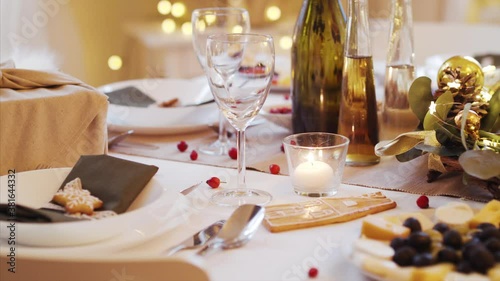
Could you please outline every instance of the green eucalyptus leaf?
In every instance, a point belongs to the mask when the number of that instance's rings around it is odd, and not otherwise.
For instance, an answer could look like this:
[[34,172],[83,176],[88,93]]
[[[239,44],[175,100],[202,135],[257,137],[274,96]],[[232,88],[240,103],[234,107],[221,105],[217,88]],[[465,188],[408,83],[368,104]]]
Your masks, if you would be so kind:
[[488,114],[481,119],[481,129],[487,131],[492,131],[493,128],[496,122],[500,122],[500,90],[497,90],[493,95],[490,100],[489,103]]
[[421,156],[424,154],[422,151],[415,148],[412,148],[404,153],[397,155],[396,154],[396,159],[400,162],[406,162],[412,160]]
[[387,141],[382,141],[376,144],[374,149],[377,156],[387,156],[398,155],[404,153],[413,148],[420,143],[424,143],[428,145],[435,146],[440,146],[440,144],[436,138],[435,131],[419,131],[415,132],[411,132],[405,133],[398,135],[395,139]]
[[454,103],[453,95],[450,91],[446,91],[445,93],[440,96],[439,97],[436,101],[436,112],[437,116],[444,120],[445,120],[448,114]]
[[489,150],[469,150],[461,154],[459,158],[459,162],[462,167],[466,173],[473,176],[481,179],[486,180],[491,178],[500,176],[500,154],[494,152]]
[[425,152],[431,153],[442,156],[449,156],[447,157],[453,156],[457,156],[461,155],[464,151],[465,150],[461,147],[452,147],[438,146],[440,147],[420,143],[415,146],[415,148]]
[[442,126],[443,122],[444,124],[448,114],[454,102],[452,93],[449,91],[447,91],[439,97],[435,102],[435,112],[428,111],[425,116],[423,125],[425,130],[436,130]]
[[427,77],[423,76],[414,80],[410,87],[408,96],[410,107],[413,112],[417,117],[421,121],[423,121],[429,108],[430,103],[434,100],[432,93],[431,84],[431,79]]
[[428,111],[425,116],[424,120],[423,121],[423,126],[424,130],[434,130],[439,129],[440,125],[440,122],[444,122],[438,118],[435,114],[431,114],[430,111]]

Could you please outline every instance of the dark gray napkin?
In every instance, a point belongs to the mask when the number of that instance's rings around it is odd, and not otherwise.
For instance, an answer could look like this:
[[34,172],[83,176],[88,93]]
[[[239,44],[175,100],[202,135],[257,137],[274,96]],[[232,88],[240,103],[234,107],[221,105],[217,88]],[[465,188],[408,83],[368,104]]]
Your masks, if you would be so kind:
[[20,205],[16,205],[15,207],[8,206],[7,204],[0,204],[0,220],[6,221],[17,222],[45,223],[48,222],[59,222],[76,221],[81,219],[67,216],[62,213],[57,211],[40,209],[35,209]]
[[83,188],[89,190],[92,195],[97,197],[103,201],[103,207],[98,210],[112,210],[119,214],[125,212],[145,186],[157,172],[158,167],[113,157],[108,155],[87,155],[80,158],[63,182],[60,188],[62,188],[69,182],[78,177],[81,179]]
[[[78,177],[81,179],[83,188],[89,190],[91,194],[97,197],[103,201],[103,206],[97,210],[110,210],[114,211],[118,214],[125,212],[155,174],[159,167],[139,163],[118,158],[107,155],[87,155],[80,158],[61,185],[60,189],[64,187],[66,183]],[[37,223],[74,221],[79,219],[66,216],[59,211],[47,209],[34,209],[18,205],[13,209],[6,204],[0,204],[0,220],[16,222],[30,222]],[[16,214],[11,214],[14,209]]]
[[147,107],[152,104],[156,103],[155,100],[150,97],[137,88],[132,86],[104,93],[109,97],[108,99],[111,104],[139,107]]

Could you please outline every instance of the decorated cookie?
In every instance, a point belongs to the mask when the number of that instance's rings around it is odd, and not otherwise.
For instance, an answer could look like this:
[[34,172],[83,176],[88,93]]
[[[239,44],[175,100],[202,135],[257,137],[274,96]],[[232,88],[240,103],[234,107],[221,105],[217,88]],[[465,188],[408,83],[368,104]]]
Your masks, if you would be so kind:
[[91,215],[95,209],[101,208],[103,203],[98,197],[92,196],[88,190],[83,189],[82,184],[80,178],[76,178],[69,182],[60,190],[53,196],[53,201],[58,204],[65,207],[66,211],[71,214],[80,213]]

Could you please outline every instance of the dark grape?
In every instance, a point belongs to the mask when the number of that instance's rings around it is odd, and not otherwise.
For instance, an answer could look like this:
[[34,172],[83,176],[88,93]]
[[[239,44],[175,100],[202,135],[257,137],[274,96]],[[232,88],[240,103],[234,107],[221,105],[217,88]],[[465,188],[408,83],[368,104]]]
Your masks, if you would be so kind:
[[422,253],[415,255],[412,262],[414,266],[421,267],[431,265],[435,262],[434,261],[432,254],[428,253]]
[[463,260],[458,263],[456,270],[459,272],[467,274],[472,272],[472,268],[469,262],[467,261]]
[[420,252],[429,251],[431,246],[432,241],[430,237],[427,233],[423,232],[414,232],[413,234],[412,232],[408,238],[408,244]]
[[440,262],[447,262],[451,263],[456,264],[459,262],[460,258],[459,256],[455,250],[451,248],[445,247],[446,248],[442,248],[437,254],[437,261]]
[[487,227],[480,231],[474,233],[473,237],[477,238],[483,242],[484,242],[490,238],[492,238],[492,237],[500,239],[500,230],[491,227]]
[[489,228],[494,228],[496,229],[497,227],[491,223],[483,222],[484,223],[480,223],[477,227],[477,229],[479,229],[483,230]]
[[401,237],[397,237],[393,239],[392,239],[390,243],[390,246],[395,250],[396,250],[402,247],[402,246],[406,246],[408,244],[407,239]]
[[478,238],[474,238],[466,242],[462,248],[462,259],[469,260],[472,258],[472,250],[478,247],[484,247],[481,242]]
[[419,231],[423,230],[422,229],[420,222],[415,218],[413,217],[409,217],[403,222],[403,226],[407,227],[410,229],[411,233]]
[[496,251],[494,254],[495,260],[497,263],[500,263],[500,251]]
[[485,247],[491,252],[494,253],[498,251],[500,251],[500,239],[494,238],[490,238],[484,242]]
[[462,247],[462,239],[461,234],[457,231],[453,229],[450,229],[443,234],[443,244],[450,247],[455,249],[458,250]]
[[436,223],[433,227],[433,229],[438,231],[443,234],[445,232],[449,230],[450,229],[448,225],[445,223]]
[[415,249],[409,246],[403,246],[396,250],[394,255],[393,257],[393,261],[399,265],[402,266],[408,266],[412,265],[413,261],[413,258],[417,253]]
[[485,274],[487,271],[489,269],[495,265],[495,259],[492,253],[490,252],[483,246],[484,247],[477,247],[471,250],[471,256],[474,258],[469,259],[472,269],[480,273]]

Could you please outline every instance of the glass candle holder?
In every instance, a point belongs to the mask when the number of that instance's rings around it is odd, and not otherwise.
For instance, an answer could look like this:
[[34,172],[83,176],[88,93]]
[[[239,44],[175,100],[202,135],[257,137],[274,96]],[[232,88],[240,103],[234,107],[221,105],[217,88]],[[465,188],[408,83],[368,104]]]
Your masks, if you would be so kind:
[[290,135],[283,140],[284,147],[290,174],[291,182],[296,193],[303,196],[318,197],[332,196],[336,194],[340,185],[345,165],[347,151],[349,143],[349,139],[341,135],[330,133],[313,132]]

